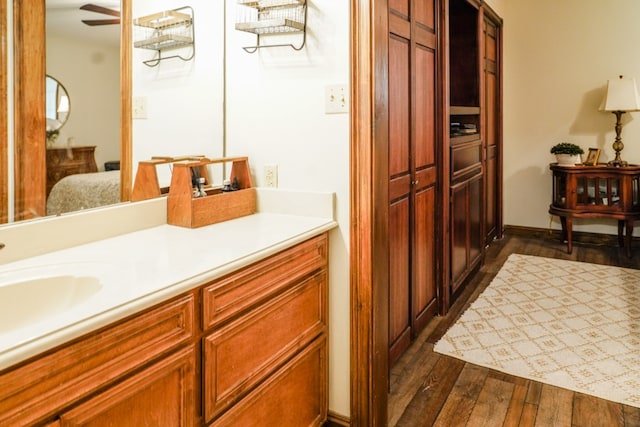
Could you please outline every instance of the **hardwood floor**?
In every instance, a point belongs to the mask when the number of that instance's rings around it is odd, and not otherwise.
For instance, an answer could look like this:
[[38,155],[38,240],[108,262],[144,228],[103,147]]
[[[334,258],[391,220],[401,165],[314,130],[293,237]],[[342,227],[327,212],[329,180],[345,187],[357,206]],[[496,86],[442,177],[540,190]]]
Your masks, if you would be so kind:
[[640,269],[640,249],[636,245],[633,258],[627,258],[622,250],[616,247],[581,244],[575,244],[571,255],[566,254],[566,246],[553,237],[540,233],[536,236],[507,232],[502,240],[494,242],[487,250],[486,263],[469,283],[448,314],[433,320],[392,368],[390,379],[389,412],[389,426],[407,427],[420,426],[521,426],[559,427],[564,426],[587,427],[640,426],[640,409],[611,402],[568,390],[505,374],[433,352],[433,346],[466,308],[488,285],[510,254],[515,253],[580,261]]

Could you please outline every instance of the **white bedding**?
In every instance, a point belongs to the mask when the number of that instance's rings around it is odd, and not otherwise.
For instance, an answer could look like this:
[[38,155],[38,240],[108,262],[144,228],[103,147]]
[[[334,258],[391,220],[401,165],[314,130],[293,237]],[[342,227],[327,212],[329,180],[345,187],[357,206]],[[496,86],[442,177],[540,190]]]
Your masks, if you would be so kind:
[[111,171],[69,175],[56,183],[52,189],[47,200],[47,215],[57,215],[62,213],[118,203],[120,202],[120,170]]

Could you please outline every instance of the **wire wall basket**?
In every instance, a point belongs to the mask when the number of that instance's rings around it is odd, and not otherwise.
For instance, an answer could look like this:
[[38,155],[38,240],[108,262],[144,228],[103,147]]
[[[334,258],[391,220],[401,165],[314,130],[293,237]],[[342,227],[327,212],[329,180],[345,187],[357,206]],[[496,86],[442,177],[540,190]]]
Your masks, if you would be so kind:
[[[161,60],[172,58],[179,58],[185,61],[192,59],[195,55],[194,20],[193,10],[190,6],[176,9],[165,11],[138,18],[134,20],[135,31],[134,36],[134,47],[144,49],[155,50],[158,54],[157,58],[143,62],[147,65],[152,66],[158,65]],[[191,54],[187,56],[178,54],[162,57],[162,51],[181,48],[192,47]]]
[[[305,43],[307,11],[306,0],[238,0],[238,4],[235,29],[241,31],[257,34],[257,42],[255,46],[243,47],[248,52],[253,54],[258,48],[288,46],[298,50],[302,49]],[[278,35],[291,33],[302,33],[302,42],[300,46],[289,44],[266,45],[261,43],[260,36]]]

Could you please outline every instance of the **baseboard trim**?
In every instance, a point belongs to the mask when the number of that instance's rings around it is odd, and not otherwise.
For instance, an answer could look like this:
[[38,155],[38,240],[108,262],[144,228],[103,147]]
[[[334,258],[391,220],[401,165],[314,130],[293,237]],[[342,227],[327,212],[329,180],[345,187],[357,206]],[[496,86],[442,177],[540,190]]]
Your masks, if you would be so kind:
[[[508,234],[526,237],[532,237],[560,241],[562,234],[561,230],[540,228],[523,226],[504,225],[504,232]],[[573,231],[572,235],[574,243],[599,246],[618,246],[618,236],[610,234],[593,233],[581,231]],[[640,238],[636,237],[632,237],[632,242],[639,242]]]
[[351,427],[351,422],[350,418],[333,412],[329,411],[326,423],[325,422],[324,427]]

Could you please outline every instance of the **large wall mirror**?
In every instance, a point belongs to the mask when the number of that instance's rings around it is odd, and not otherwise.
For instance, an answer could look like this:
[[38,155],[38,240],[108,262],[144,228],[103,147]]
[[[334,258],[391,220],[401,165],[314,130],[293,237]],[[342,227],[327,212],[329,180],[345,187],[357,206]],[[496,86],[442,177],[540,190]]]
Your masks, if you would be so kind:
[[[225,2],[201,2],[194,6],[198,52],[192,61],[168,60],[156,67],[149,67],[142,63],[155,54],[145,49],[133,49],[135,34],[131,18],[185,5],[178,0],[134,0],[108,0],[92,4],[82,0],[7,0],[14,3],[12,14],[8,17],[6,3],[0,3],[0,18],[10,24],[0,27],[0,44],[9,38],[12,47],[1,49],[0,60],[6,72],[0,79],[0,95],[7,94],[13,102],[7,102],[7,96],[0,96],[0,132],[9,137],[0,139],[0,164],[13,166],[13,173],[0,173],[0,223],[43,217],[47,214],[48,179],[47,157],[58,150],[60,155],[93,147],[97,173],[106,173],[107,164],[119,163],[120,171],[108,170],[118,176],[120,192],[117,202],[130,200],[136,163],[154,156],[177,156],[199,154],[219,158],[224,152],[224,66]],[[72,109],[55,142],[46,147],[46,88],[45,77],[48,73],[65,87]],[[117,47],[80,49],[93,43],[93,37],[108,32],[115,33]],[[132,95],[147,100],[149,117],[132,122]],[[85,35],[73,34],[69,36],[55,30],[56,25],[68,31],[73,24],[81,25]],[[83,21],[107,21],[104,25],[85,25]],[[98,79],[87,80],[88,75]]]
[[[3,82],[5,88],[13,92],[13,109],[6,104],[2,106],[4,122],[0,123],[6,130],[12,118],[14,132],[2,141],[0,161],[13,162],[14,175],[0,177],[0,191],[3,197],[0,203],[0,222],[48,216],[47,203],[53,185],[70,175],[87,174],[87,183],[77,180],[78,194],[90,191],[103,181],[96,178],[109,168],[116,194],[103,204],[129,200],[131,187],[131,30],[131,0],[107,0],[96,4],[73,0],[37,0],[29,2],[13,0],[13,16],[6,16],[6,4],[0,11],[8,21],[13,41],[13,79]],[[11,67],[11,61],[2,56],[4,67]],[[92,207],[83,201],[78,201],[79,208]]]

